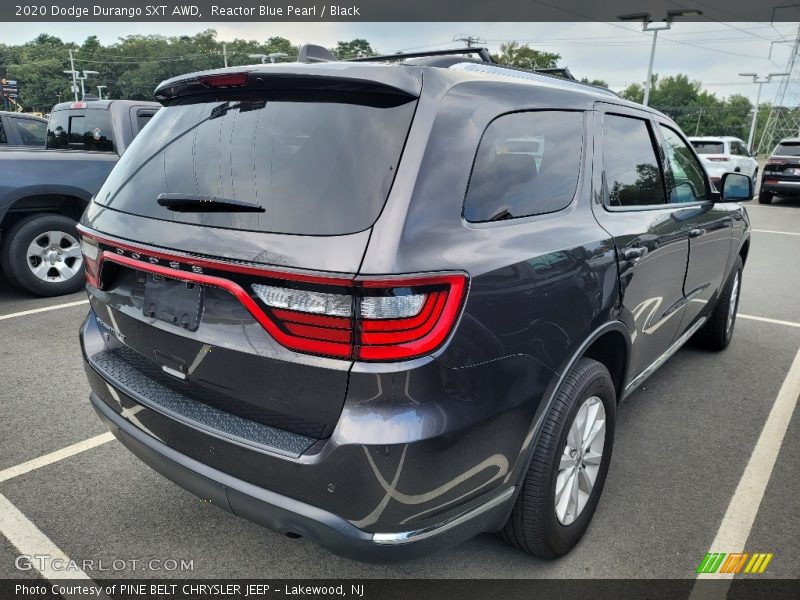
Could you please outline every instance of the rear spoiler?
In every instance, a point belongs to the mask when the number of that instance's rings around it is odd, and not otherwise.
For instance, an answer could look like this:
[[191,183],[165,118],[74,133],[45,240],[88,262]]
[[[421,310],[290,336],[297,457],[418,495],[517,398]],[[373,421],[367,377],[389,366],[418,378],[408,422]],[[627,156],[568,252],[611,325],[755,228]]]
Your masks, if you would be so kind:
[[202,101],[217,98],[236,96],[241,98],[266,99],[284,97],[301,98],[306,93],[311,91],[346,101],[351,96],[356,103],[380,106],[392,106],[418,98],[421,85],[420,75],[406,71],[396,72],[390,77],[363,77],[367,73],[356,73],[356,68],[352,66],[352,74],[345,69],[302,67],[298,69],[274,68],[268,67],[247,67],[240,70],[235,68],[206,72],[164,81],[156,89],[153,96],[164,105],[195,100]]

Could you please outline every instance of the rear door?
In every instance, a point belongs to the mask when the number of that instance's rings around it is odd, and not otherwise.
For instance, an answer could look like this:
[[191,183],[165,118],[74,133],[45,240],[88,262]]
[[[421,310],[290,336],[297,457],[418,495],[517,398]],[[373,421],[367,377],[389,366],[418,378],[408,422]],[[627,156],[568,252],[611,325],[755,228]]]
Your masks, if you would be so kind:
[[602,174],[602,207],[595,205],[595,214],[601,225],[613,236],[618,256],[623,309],[623,317],[632,329],[631,375],[636,376],[668,349],[678,331],[686,304],[683,292],[683,283],[688,261],[688,236],[682,217],[683,209],[667,201],[656,131],[648,113],[617,107],[607,107],[602,110],[596,138],[602,140],[599,151],[595,144],[595,161]]
[[716,205],[713,201],[712,191],[704,171],[691,146],[679,132],[675,125],[663,121],[658,123],[658,130],[664,158],[664,168],[668,202],[676,208],[676,217],[681,224],[682,230],[689,238],[689,262],[683,287],[687,306],[680,332],[691,326],[710,301],[714,300],[722,282],[730,252],[731,234],[731,216],[724,204]]

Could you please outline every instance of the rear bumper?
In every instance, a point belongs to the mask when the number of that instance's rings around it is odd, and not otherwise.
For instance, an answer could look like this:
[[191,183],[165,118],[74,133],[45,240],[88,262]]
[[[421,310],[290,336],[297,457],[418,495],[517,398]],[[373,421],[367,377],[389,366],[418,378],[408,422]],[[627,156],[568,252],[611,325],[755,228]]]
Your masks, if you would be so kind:
[[[105,424],[130,451],[159,473],[197,495],[229,511],[281,533],[308,537],[340,555],[366,562],[413,558],[456,544],[480,533],[500,529],[511,509],[517,478],[513,470],[530,417],[524,416],[525,405],[493,415],[481,414],[454,430],[438,432],[417,426],[424,405],[408,403],[413,411],[402,420],[385,418],[388,412],[342,414],[345,434],[317,440],[234,418],[156,383],[124,361],[115,365],[107,359],[109,344],[120,346],[90,311],[80,332],[86,372],[92,392],[90,401]],[[353,395],[372,394],[366,380],[376,384],[376,376],[365,374],[352,382]],[[409,424],[407,435],[391,440],[391,431],[405,432],[404,425]],[[388,394],[395,392],[390,381],[382,385]],[[397,377],[400,386],[408,386],[406,377]]]
[[767,177],[763,178],[759,191],[779,195],[791,196],[800,195],[800,180],[792,181],[776,179],[777,180],[771,180]]
[[93,392],[89,399],[103,422],[125,447],[154,470],[191,492],[234,514],[286,535],[308,537],[335,553],[345,557],[367,562],[377,562],[415,558],[456,544],[482,532],[498,529],[506,518],[516,488],[509,487],[478,505],[443,522],[420,529],[388,533],[368,532],[358,528],[343,518],[308,504],[256,486],[215,469],[176,451],[133,425],[110,407]]

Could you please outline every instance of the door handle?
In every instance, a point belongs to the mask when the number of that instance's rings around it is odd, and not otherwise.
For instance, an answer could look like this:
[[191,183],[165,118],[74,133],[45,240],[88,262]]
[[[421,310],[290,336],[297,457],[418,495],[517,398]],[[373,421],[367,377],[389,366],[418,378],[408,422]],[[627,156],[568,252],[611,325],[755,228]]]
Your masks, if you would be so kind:
[[689,237],[692,238],[696,238],[701,236],[705,234],[706,233],[706,229],[700,228],[696,228],[698,229],[693,229],[689,231]]
[[624,249],[622,253],[624,260],[637,260],[641,258],[646,255],[648,251],[646,247],[638,246]]

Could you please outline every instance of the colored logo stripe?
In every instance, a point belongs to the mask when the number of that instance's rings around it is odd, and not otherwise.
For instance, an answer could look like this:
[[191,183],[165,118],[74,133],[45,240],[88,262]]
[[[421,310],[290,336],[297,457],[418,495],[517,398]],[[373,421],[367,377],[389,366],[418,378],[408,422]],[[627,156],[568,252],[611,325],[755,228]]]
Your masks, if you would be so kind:
[[767,566],[773,557],[773,553],[729,553],[706,553],[696,570],[698,574],[705,573],[709,574],[714,573],[739,574],[744,567],[744,573],[753,574],[760,574],[764,572]]

